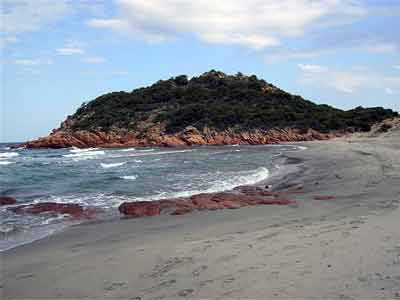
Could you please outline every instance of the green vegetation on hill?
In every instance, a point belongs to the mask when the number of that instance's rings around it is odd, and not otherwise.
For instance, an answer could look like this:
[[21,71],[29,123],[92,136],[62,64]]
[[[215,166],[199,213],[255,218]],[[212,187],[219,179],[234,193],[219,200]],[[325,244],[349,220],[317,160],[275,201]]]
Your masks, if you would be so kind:
[[166,122],[168,132],[176,132],[190,125],[200,129],[206,126],[221,130],[229,128],[234,128],[238,130],[281,128],[286,127],[304,129],[310,128],[323,132],[327,132],[331,130],[345,130],[366,131],[370,129],[371,125],[389,117],[398,116],[396,112],[381,108],[364,108],[360,107],[347,111],[336,109],[327,105],[317,105],[298,96],[292,95],[254,76],[245,76],[241,73],[231,76],[213,70],[198,77],[194,77],[190,80],[184,75],[166,80],[161,80],[149,87],[137,89],[130,92],[115,92],[103,95],[88,103],[82,105],[72,117],[73,121],[72,130],[101,130],[106,131],[116,128],[124,128],[135,129],[139,121]]

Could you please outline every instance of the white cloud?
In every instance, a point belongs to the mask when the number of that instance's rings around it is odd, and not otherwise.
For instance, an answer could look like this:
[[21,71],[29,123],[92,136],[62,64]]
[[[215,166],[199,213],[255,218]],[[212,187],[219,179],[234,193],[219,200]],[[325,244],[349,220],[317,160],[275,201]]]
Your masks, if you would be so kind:
[[367,51],[373,53],[387,54],[394,53],[398,52],[399,48],[398,49],[398,45],[390,43],[371,43],[360,48],[364,48]]
[[277,49],[278,51],[273,52],[266,55],[265,58],[266,63],[270,64],[274,63],[278,63],[284,61],[291,60],[308,59],[312,59],[318,57],[323,54],[328,52],[329,51],[319,50],[309,50],[311,51],[305,50],[298,50],[294,49],[290,51],[287,50]]
[[41,29],[48,30],[48,27],[60,20],[72,14],[76,15],[85,12],[97,16],[101,16],[105,14],[105,4],[103,0],[1,0],[0,5],[0,19],[1,25],[0,48],[16,41],[19,35],[41,30]]
[[152,42],[159,42],[185,35],[191,34],[208,43],[227,44],[237,44],[256,49],[280,45],[283,38],[303,36],[310,30],[317,26],[333,26],[339,23],[348,23],[366,15],[367,10],[352,0],[259,0],[218,0],[187,1],[181,0],[115,0],[120,12],[115,17],[107,19],[93,19],[88,22],[88,26],[104,29],[108,29]]
[[355,93],[362,89],[378,89],[384,91],[389,94],[397,89],[400,89],[400,76],[390,76],[374,72],[364,68],[353,68],[349,70],[342,70],[334,69],[318,65],[311,65],[299,64],[300,74],[299,82],[306,85],[310,85],[329,88],[345,93]]
[[65,0],[19,0],[2,0],[2,4],[0,7],[0,17],[2,21],[2,32],[9,34],[16,34],[35,31],[42,27],[59,19],[67,14],[70,10],[69,1]]
[[391,88],[385,88],[385,92],[389,95],[393,95],[397,93],[396,91]]
[[76,9],[80,11],[84,10],[93,15],[102,16],[106,14],[106,8],[105,4],[103,0],[75,0],[76,4]]
[[59,48],[56,50],[59,55],[69,56],[70,55],[77,55],[84,54],[84,49],[76,47],[62,47],[64,48]]
[[46,59],[14,59],[16,60],[12,61],[12,64],[26,66],[31,66],[44,65],[48,65],[53,64],[52,60]]
[[395,69],[399,69],[400,71],[400,65],[398,65],[394,66]]
[[100,64],[105,63],[106,60],[104,58],[95,56],[93,57],[87,57],[83,58],[82,62],[89,64]]
[[68,56],[73,55],[81,55],[85,53],[85,44],[79,41],[73,41],[69,40],[71,41],[67,41],[63,47],[56,49],[57,54],[60,55]]
[[360,53],[387,54],[399,53],[399,47],[397,44],[372,40],[368,40],[362,41],[357,41],[357,43],[352,43],[346,44],[346,43],[335,45],[329,45],[329,47],[323,46],[315,46],[311,49],[286,49],[278,48],[271,51],[265,55],[265,62],[269,64],[283,62],[281,61],[296,60],[300,60],[311,59],[319,57],[323,55],[337,55],[339,51],[352,51]]
[[19,41],[19,39],[17,37],[13,36],[0,36],[0,48],[2,48],[7,45],[10,44],[18,43]]

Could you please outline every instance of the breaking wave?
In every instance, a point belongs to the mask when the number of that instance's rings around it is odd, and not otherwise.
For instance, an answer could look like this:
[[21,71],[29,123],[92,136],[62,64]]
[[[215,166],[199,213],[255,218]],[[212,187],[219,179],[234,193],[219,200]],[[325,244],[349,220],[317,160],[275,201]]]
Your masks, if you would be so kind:
[[3,152],[5,153],[0,153],[0,159],[12,158],[13,157],[19,156],[19,154],[15,152]]
[[203,189],[188,190],[168,193],[167,192],[161,193],[157,195],[135,199],[138,201],[150,201],[164,199],[185,197],[189,197],[197,194],[204,193],[213,193],[226,191],[231,190],[237,186],[246,185],[251,185],[265,180],[271,175],[268,169],[264,167],[261,167],[254,170],[248,171],[244,171],[230,174],[214,174],[214,177],[224,179],[217,179],[213,182],[209,188]]
[[136,151],[136,148],[125,148],[127,149],[122,149],[119,151],[123,152],[127,152]]
[[127,176],[123,176],[119,177],[122,179],[129,180],[136,180],[137,178],[137,176],[135,175],[129,175]]
[[99,164],[102,165],[100,166],[106,169],[109,168],[118,167],[123,165],[127,163],[125,162],[121,162],[119,163],[108,163],[110,164],[103,163]]
[[[105,153],[106,152],[101,150],[99,151],[95,151],[91,150],[89,151],[81,151],[75,152],[77,153],[63,155],[63,157],[70,158],[85,158],[93,156],[104,155]],[[72,151],[71,149],[70,151]]]
[[88,148],[82,149],[74,147],[73,148],[69,150],[72,153],[81,153],[93,151],[98,150],[98,148]]

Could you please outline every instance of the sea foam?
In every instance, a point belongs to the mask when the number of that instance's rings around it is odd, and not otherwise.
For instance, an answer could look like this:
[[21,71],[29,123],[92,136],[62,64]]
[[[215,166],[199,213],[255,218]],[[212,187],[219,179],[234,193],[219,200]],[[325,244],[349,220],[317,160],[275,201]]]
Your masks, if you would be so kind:
[[[103,155],[105,154],[105,151],[99,150],[101,151],[95,151],[92,150],[88,151],[81,151],[76,153],[63,155],[63,157],[76,158],[88,157],[92,156]],[[72,151],[74,150],[69,150]]]
[[268,169],[264,167],[260,167],[256,169],[248,171],[237,172],[236,175],[229,176],[229,174],[224,174],[222,179],[214,181],[210,187],[203,189],[189,190],[174,192],[164,192],[157,195],[150,196],[137,198],[136,201],[151,201],[155,200],[175,198],[188,197],[198,194],[203,193],[214,193],[226,191],[231,190],[237,186],[246,185],[252,185],[267,179],[271,175]]
[[69,150],[72,153],[81,153],[93,151],[98,150],[98,148],[88,148],[82,149],[74,147],[73,148]]
[[127,152],[136,151],[136,148],[125,148],[127,149],[122,149],[119,151],[123,152]]
[[15,152],[7,152],[3,153],[0,153],[0,159],[12,158],[13,157],[19,156],[19,154]]
[[127,176],[123,176],[119,177],[122,179],[129,180],[136,180],[137,178],[137,176],[135,175],[129,175]]
[[106,169],[109,168],[118,167],[123,165],[127,163],[125,162],[121,162],[119,163],[108,163],[110,164],[103,163],[99,164],[102,165],[100,166]]

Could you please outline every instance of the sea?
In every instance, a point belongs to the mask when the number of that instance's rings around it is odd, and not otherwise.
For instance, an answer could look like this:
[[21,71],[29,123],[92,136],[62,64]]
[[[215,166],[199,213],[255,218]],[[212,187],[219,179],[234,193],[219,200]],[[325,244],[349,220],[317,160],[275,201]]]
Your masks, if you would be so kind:
[[[124,201],[147,201],[188,196],[196,194],[229,190],[241,185],[251,185],[264,181],[282,168],[283,158],[287,152],[300,151],[305,148],[297,145],[267,145],[253,146],[245,145],[188,147],[184,148],[133,148],[111,149],[96,148],[84,149],[71,148],[52,150],[45,149],[35,150],[20,148],[13,148],[14,144],[0,144],[0,195],[16,197],[18,205],[43,202],[77,203],[85,207],[95,207],[104,210],[104,218],[119,218],[118,207]],[[31,242],[64,229],[76,223],[67,215],[42,214],[38,215],[17,215],[9,210],[10,206],[1,206],[0,211],[0,251]]]

